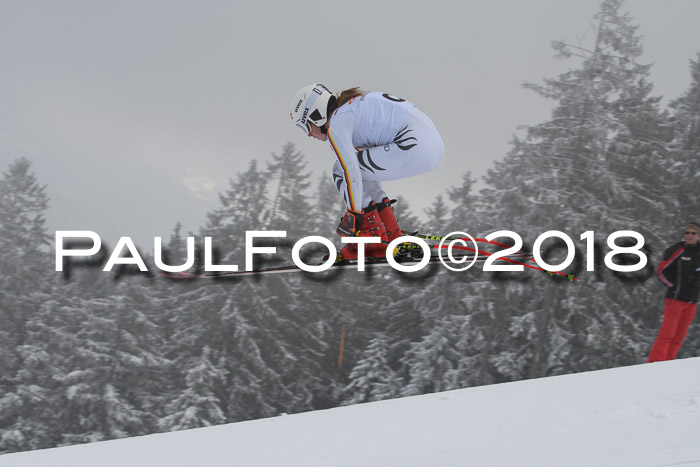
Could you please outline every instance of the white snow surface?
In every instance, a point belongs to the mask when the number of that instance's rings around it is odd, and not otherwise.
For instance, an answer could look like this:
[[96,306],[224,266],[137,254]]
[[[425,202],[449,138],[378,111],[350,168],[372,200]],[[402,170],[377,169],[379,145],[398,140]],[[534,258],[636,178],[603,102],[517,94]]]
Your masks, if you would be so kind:
[[158,466],[171,467],[216,466],[317,467],[341,466],[366,467],[415,466],[428,467],[475,466],[516,466],[520,467],[567,466],[623,467],[700,466],[700,358],[680,360],[466,389],[212,427],[0,456],[0,466],[24,467],[63,466],[77,467]]

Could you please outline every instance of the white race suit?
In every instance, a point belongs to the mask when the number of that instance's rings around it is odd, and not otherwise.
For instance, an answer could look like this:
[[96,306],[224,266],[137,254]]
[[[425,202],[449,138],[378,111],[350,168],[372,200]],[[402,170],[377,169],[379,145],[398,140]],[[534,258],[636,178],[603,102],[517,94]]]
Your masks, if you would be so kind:
[[371,92],[352,99],[337,109],[330,118],[328,139],[337,158],[333,168],[334,183],[346,202],[348,209],[360,212],[372,202],[381,202],[386,195],[380,182],[405,178],[437,169],[444,157],[444,144],[432,121],[411,103],[385,93]]

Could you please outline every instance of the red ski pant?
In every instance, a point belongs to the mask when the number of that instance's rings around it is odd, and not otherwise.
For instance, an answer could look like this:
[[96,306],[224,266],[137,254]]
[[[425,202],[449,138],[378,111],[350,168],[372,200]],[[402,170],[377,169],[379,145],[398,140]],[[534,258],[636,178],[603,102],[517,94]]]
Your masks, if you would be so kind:
[[697,303],[690,303],[667,298],[666,297],[664,314],[662,324],[655,342],[648,357],[648,362],[663,361],[675,359],[697,310]]

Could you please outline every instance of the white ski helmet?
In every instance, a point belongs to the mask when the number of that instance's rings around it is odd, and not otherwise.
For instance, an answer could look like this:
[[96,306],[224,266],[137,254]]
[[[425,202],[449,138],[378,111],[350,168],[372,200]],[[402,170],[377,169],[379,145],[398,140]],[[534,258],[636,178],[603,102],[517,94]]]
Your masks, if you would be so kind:
[[322,84],[317,83],[306,86],[299,90],[295,95],[290,106],[290,116],[295,125],[301,129],[308,135],[312,131],[309,122],[321,127],[328,121],[328,105],[331,99],[335,100],[335,96]]

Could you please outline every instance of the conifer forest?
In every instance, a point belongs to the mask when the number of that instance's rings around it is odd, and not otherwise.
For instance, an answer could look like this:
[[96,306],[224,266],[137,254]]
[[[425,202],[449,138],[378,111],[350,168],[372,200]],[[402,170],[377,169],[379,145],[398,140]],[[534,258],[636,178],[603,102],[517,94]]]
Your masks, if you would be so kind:
[[[513,137],[508,151],[486,174],[478,191],[472,173],[464,173],[460,185],[448,187],[421,213],[399,197],[394,210],[403,229],[438,234],[461,230],[480,237],[502,229],[517,232],[529,247],[537,236],[552,229],[568,233],[578,246],[581,233],[595,231],[595,273],[576,263],[578,283],[537,272],[483,272],[479,266],[462,273],[430,269],[413,275],[383,268],[362,273],[351,271],[323,279],[304,273],[208,280],[177,281],[128,269],[107,273],[94,266],[73,267],[64,274],[55,271],[54,234],[44,222],[50,200],[29,159],[18,157],[2,170],[0,181],[0,454],[214,425],[447,390],[644,363],[662,319],[664,288],[654,275],[662,250],[679,240],[683,224],[700,217],[700,55],[689,57],[690,87],[680,96],[670,96],[667,105],[654,93],[649,64],[638,63],[644,45],[632,18],[624,13],[620,0],[605,0],[596,16],[596,34],[589,49],[553,41],[554,56],[570,64],[566,73],[523,86],[554,104],[550,117]],[[288,241],[316,234],[339,242],[334,231],[345,208],[329,176],[311,177],[304,154],[289,142],[267,160],[254,160],[231,180],[199,232],[184,233],[174,218],[172,236],[164,241],[164,260],[171,265],[185,262],[187,236],[212,237],[218,262],[242,265],[246,230],[286,230]],[[643,234],[649,265],[636,273],[615,273],[601,263],[609,233],[630,229]],[[700,330],[695,320],[679,357],[700,356]]]

